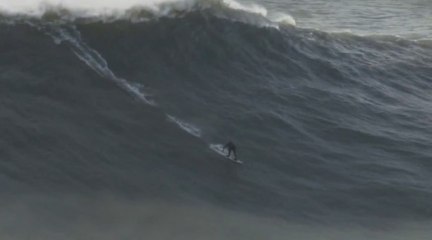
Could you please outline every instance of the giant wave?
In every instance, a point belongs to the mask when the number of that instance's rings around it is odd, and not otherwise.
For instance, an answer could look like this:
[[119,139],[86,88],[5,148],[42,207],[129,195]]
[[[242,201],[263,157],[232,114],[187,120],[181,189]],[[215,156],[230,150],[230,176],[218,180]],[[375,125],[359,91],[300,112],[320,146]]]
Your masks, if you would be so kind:
[[[385,223],[431,219],[431,132],[429,128],[432,49],[429,41],[411,41],[391,36],[358,36],[347,33],[331,33],[285,25],[276,25],[260,12],[230,7],[220,10],[220,1],[204,1],[216,5],[206,8],[173,8],[169,4],[169,14],[145,21],[131,21],[130,17],[76,15],[73,11],[63,12],[62,8],[33,17],[11,12],[3,15],[0,64],[1,101],[3,110],[1,120],[2,144],[0,173],[5,180],[0,184],[6,193],[35,194],[109,194],[142,201],[146,199],[163,199],[169,202],[198,201],[238,212],[280,217],[288,221],[338,222]],[[222,143],[229,140],[236,142],[244,165],[239,168],[222,159],[208,148],[209,143]],[[141,5],[138,19],[147,14]]]

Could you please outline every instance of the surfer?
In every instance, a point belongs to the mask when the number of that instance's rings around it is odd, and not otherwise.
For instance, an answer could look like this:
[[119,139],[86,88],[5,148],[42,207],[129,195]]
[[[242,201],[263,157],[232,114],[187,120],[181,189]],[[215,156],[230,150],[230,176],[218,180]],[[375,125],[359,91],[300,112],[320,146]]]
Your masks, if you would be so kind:
[[228,149],[228,152],[227,157],[229,158],[231,155],[232,152],[234,156],[234,160],[238,160],[237,159],[236,147],[231,141],[229,142],[228,143],[224,145],[223,150]]

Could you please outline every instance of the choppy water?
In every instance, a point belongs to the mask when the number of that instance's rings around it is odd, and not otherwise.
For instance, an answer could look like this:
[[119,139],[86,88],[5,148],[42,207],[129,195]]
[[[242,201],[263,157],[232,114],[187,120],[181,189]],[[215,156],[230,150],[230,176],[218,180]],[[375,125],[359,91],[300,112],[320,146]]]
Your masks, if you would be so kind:
[[[401,1],[361,2],[323,1],[239,3],[231,1],[184,1],[100,8],[97,4],[91,6],[51,5],[35,8],[19,6],[0,1],[1,16],[0,35],[0,185],[2,198],[0,236],[10,239],[242,239],[318,239],[323,236],[333,239],[362,239],[365,232],[376,239],[429,239],[432,213],[432,141],[431,116],[432,46],[430,25],[426,24],[431,10],[429,2],[410,4]],[[244,165],[236,165],[222,158],[209,148],[210,144],[224,143],[229,140],[235,142]]]
[[[300,1],[288,0],[284,1],[271,0],[258,2],[266,7],[269,16],[277,16],[283,13],[287,13],[294,18],[297,23],[298,27],[319,29],[323,31],[340,32],[345,32],[363,36],[378,35],[392,35],[414,40],[425,39],[431,39],[432,35],[432,27],[430,23],[432,14],[432,2],[425,0],[416,0],[412,1],[398,0],[377,0],[355,1],[351,0],[341,1],[330,1],[310,0]],[[255,3],[252,1],[245,1],[250,5]]]

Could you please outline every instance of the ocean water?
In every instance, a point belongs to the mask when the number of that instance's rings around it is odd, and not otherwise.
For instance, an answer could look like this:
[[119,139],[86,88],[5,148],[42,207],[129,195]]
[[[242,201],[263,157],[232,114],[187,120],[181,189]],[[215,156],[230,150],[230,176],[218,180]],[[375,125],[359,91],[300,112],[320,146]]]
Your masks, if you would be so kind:
[[[288,1],[178,0],[72,1],[0,0],[0,235],[4,239],[251,239],[430,239],[432,214],[432,26],[432,3],[428,1],[350,1]],[[235,142],[242,165],[234,164],[211,150],[210,144],[223,144],[229,141]]]

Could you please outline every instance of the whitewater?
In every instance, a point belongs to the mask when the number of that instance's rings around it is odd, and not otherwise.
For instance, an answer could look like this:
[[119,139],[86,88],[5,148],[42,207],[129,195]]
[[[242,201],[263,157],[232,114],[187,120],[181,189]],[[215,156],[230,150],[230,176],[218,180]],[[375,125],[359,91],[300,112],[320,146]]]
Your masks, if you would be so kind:
[[[411,3],[385,0],[343,3],[336,1],[317,1],[151,0],[100,1],[36,0],[0,1],[0,237],[6,239],[363,239],[430,239],[432,212],[432,130],[429,125],[432,118],[432,49],[430,19],[432,6],[426,1]],[[211,145],[235,142],[244,165],[234,164],[213,151]]]

